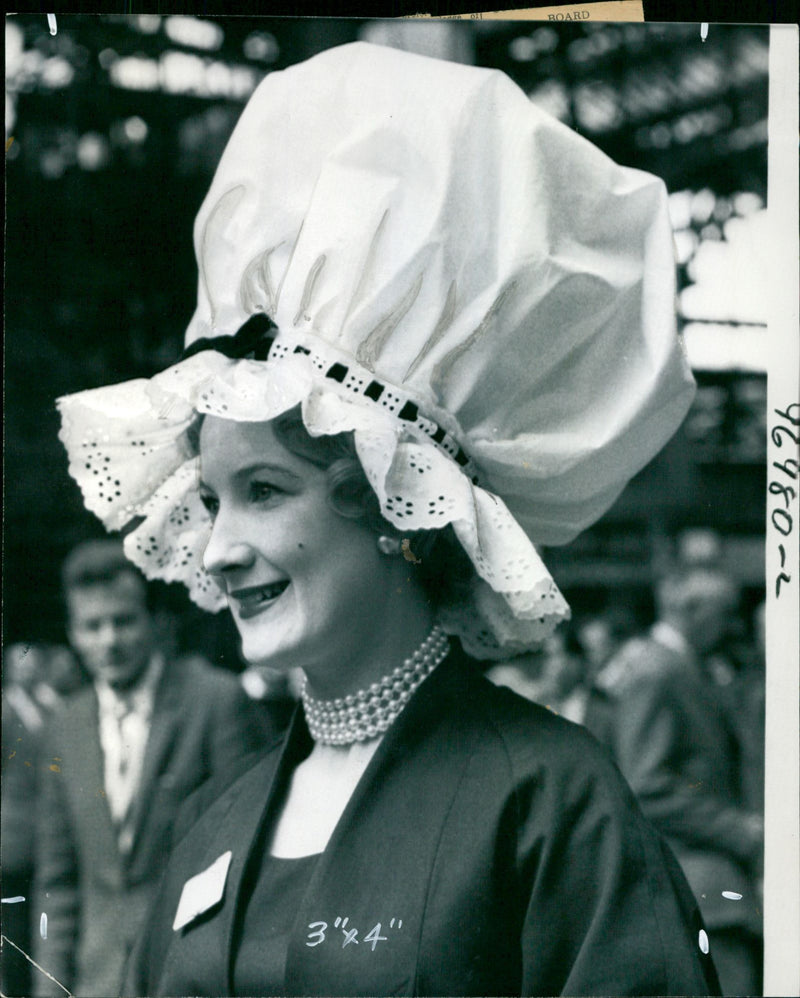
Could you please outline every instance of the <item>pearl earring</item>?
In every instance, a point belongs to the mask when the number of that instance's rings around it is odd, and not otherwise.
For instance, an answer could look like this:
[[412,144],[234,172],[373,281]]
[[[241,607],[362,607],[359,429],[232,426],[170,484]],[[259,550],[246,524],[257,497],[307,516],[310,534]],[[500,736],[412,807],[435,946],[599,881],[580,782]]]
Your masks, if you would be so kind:
[[386,535],[380,535],[377,539],[377,547],[381,554],[388,556],[396,556],[401,551],[401,540],[397,537]]

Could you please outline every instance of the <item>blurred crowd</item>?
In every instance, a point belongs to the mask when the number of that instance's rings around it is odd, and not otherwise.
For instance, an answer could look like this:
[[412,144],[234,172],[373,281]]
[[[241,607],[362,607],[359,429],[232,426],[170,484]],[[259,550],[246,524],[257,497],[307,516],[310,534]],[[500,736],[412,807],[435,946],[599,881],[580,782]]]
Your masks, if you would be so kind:
[[28,900],[31,896],[34,866],[34,841],[32,815],[35,804],[39,763],[38,746],[49,718],[67,696],[82,686],[84,675],[78,661],[69,648],[57,645],[12,644],[3,651],[2,719],[2,806],[0,810],[0,856],[2,860],[2,932],[15,946],[4,945],[2,952],[2,980],[0,984],[3,994],[28,995],[29,965],[24,955],[30,952],[31,922]]
[[[285,729],[298,698],[301,675],[251,667],[236,676],[195,656],[177,655],[169,623],[150,598],[148,584],[124,558],[115,540],[83,543],[67,558],[62,579],[68,645],[11,643],[3,653],[2,891],[3,901],[2,994],[51,996],[83,979],[94,994],[111,993],[175,836],[180,804],[207,779],[234,779],[247,759]],[[575,605],[573,619],[537,651],[489,667],[488,678],[588,729],[610,751],[648,817],[670,843],[698,899],[725,994],[757,994],[761,992],[765,663],[764,604],[749,612],[736,583],[713,557],[684,554],[660,572],[652,591],[653,620],[645,625],[639,611],[612,601],[589,613]]]
[[655,620],[644,629],[623,608],[612,606],[592,615],[577,615],[570,627],[555,634],[540,651],[493,667],[488,677],[586,727],[610,751],[648,818],[669,842],[697,898],[725,995],[761,994],[763,861],[765,650],[763,603],[746,619],[739,590],[731,577],[717,565],[689,560],[673,564],[654,584]]

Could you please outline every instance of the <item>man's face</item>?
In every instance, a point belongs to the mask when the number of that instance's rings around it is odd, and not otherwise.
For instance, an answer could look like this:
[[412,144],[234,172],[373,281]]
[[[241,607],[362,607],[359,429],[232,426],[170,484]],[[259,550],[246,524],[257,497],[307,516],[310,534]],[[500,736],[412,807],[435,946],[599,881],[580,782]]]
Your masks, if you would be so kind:
[[133,573],[125,572],[110,581],[72,589],[67,594],[70,642],[93,678],[103,680],[116,689],[123,690],[133,687],[143,676],[155,648],[155,629],[153,620],[146,606],[144,584]]

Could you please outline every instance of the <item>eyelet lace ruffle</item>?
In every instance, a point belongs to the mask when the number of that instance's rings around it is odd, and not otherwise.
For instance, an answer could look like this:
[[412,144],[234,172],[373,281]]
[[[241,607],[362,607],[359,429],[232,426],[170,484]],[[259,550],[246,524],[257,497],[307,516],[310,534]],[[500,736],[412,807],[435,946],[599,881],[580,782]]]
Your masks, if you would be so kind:
[[[214,612],[226,605],[224,596],[201,562],[211,526],[198,494],[198,461],[186,436],[197,412],[240,421],[269,421],[299,404],[306,429],[314,436],[353,431],[357,453],[386,520],[405,532],[437,528],[450,524],[476,569],[469,605],[442,608],[439,621],[447,632],[459,637],[466,651],[478,657],[501,657],[539,643],[570,611],[527,535],[499,498],[479,485],[468,458],[457,464],[458,431],[442,414],[418,415],[425,407],[386,383],[377,400],[365,394],[357,382],[371,375],[355,364],[348,365],[350,381],[326,376],[336,359],[331,348],[306,333],[297,352],[298,338],[279,335],[269,361],[231,360],[211,350],[199,353],[153,377],[83,392],[58,400],[63,422],[60,437],[68,452],[70,473],[80,486],[87,507],[112,531],[140,521],[125,537],[126,554],[148,577],[185,583],[195,604]],[[399,419],[401,408],[415,418]]]

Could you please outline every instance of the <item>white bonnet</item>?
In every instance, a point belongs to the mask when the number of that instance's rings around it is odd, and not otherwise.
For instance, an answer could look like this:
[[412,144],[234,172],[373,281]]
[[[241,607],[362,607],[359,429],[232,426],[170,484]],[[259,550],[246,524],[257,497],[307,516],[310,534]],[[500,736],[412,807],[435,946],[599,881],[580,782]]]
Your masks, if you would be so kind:
[[145,517],[125,541],[129,556],[150,576],[185,581],[196,601],[215,610],[223,596],[201,567],[209,523],[196,495],[197,460],[183,434],[197,410],[242,420],[267,420],[298,404],[312,435],[352,430],[361,462],[388,521],[407,531],[451,523],[477,570],[472,606],[447,609],[443,623],[475,654],[500,654],[534,644],[569,612],[533,545],[565,543],[605,512],[627,482],[672,436],[689,407],[694,385],[674,329],[674,254],[663,183],[650,175],[620,166],[536,107],[504,74],[355,42],[265,78],[240,117],[194,225],[199,274],[198,305],[185,336],[187,348],[200,339],[233,336],[252,315],[264,312],[279,329],[268,360],[232,359],[205,349],[151,379],[81,393],[59,400],[71,469],[89,506],[113,530]]

